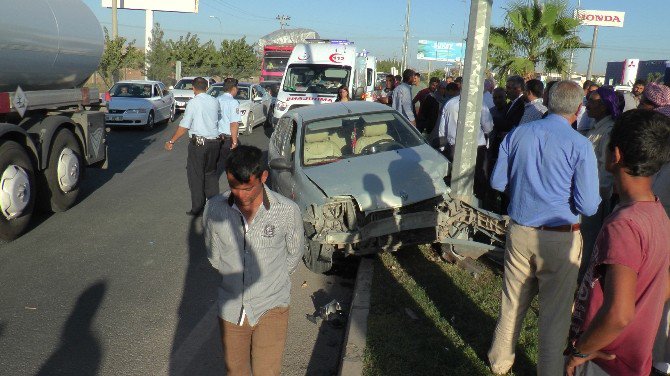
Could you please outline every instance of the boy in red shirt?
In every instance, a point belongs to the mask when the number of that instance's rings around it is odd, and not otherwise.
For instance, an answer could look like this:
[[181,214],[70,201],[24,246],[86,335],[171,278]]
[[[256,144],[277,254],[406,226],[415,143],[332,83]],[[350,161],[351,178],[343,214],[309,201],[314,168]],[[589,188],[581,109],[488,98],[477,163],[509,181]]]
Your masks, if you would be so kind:
[[625,113],[617,120],[611,132],[607,168],[614,176],[620,203],[606,220],[598,236],[588,270],[580,287],[575,304],[565,371],[570,376],[597,376],[604,375],[629,376],[649,375],[652,364],[652,347],[668,292],[668,275],[670,256],[670,221],[662,205],[652,191],[652,177],[670,158],[670,119],[654,111],[634,110]]

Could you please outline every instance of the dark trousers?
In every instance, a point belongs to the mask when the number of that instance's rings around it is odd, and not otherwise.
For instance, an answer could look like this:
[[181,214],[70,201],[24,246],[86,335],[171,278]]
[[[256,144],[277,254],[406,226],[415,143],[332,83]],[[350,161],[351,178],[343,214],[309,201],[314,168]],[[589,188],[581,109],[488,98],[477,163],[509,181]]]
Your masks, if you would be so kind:
[[217,171],[217,165],[219,158],[221,143],[218,141],[208,141],[201,145],[197,145],[191,140],[188,146],[187,169],[187,175],[192,204],[191,212],[200,212],[204,207],[206,199],[211,197],[219,193],[219,183]]
[[232,139],[230,137],[226,137],[224,141],[220,145],[220,152],[219,159],[217,165],[218,176],[225,174],[226,161],[229,154],[231,150],[232,143]]

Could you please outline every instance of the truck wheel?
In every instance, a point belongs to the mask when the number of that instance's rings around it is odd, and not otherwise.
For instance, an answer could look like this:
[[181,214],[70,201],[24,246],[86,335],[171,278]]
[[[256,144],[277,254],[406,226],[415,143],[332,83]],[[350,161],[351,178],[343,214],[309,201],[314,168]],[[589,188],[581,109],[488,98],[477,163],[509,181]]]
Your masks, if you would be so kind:
[[11,241],[20,235],[27,227],[33,212],[35,200],[35,181],[34,168],[28,155],[22,146],[13,141],[0,142],[0,238],[7,241]]
[[245,130],[245,132],[247,135],[251,135],[253,132],[254,121],[254,117],[253,112],[251,112],[248,114],[247,121],[247,126]]
[[152,110],[148,115],[147,122],[144,126],[144,130],[148,131],[153,130],[155,126],[155,123],[154,114]]
[[303,258],[303,260],[308,269],[315,273],[321,274],[330,271],[332,267],[332,261],[333,249],[331,245],[324,245],[305,238],[305,252]]
[[61,212],[66,210],[73,206],[78,196],[82,164],[81,151],[78,143],[72,132],[66,129],[61,129],[56,135],[51,145],[49,153],[48,167],[42,172],[41,177],[45,183],[43,188],[44,194],[40,196],[40,207],[48,211]]

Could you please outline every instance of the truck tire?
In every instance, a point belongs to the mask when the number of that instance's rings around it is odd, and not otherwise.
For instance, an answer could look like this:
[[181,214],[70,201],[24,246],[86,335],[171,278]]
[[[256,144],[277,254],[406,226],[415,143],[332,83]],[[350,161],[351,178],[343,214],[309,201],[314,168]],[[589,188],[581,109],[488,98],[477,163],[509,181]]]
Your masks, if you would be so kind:
[[48,166],[40,175],[43,182],[39,202],[40,208],[46,211],[59,212],[65,211],[74,205],[78,196],[82,165],[82,160],[80,147],[75,137],[69,129],[61,129],[56,134],[50,148],[49,155]]
[[24,232],[30,221],[33,212],[35,201],[35,178],[33,165],[29,156],[23,147],[14,141],[0,141],[0,211],[0,239],[11,241]]

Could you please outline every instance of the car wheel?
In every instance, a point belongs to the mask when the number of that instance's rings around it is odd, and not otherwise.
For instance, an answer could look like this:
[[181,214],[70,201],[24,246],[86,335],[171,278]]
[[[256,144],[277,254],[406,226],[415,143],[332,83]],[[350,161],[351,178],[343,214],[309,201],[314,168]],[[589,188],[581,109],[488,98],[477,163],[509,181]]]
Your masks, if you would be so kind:
[[143,128],[148,131],[153,129],[155,126],[155,122],[154,115],[153,111],[150,111],[147,120],[147,122]]
[[323,245],[310,239],[316,232],[313,225],[307,222],[304,222],[305,232],[305,248],[303,258],[303,260],[308,269],[315,273],[321,274],[330,271],[332,264],[334,249],[332,245]]
[[34,168],[28,155],[21,145],[13,141],[3,141],[0,146],[0,238],[7,241],[15,239],[25,230],[29,223],[33,212],[35,199],[35,183]]
[[247,119],[247,126],[245,130],[245,132],[247,135],[251,135],[253,132],[254,121],[254,117],[253,112],[249,112]]
[[176,107],[174,104],[171,108],[171,111],[170,116],[167,122],[168,124],[175,121],[176,117]]
[[48,167],[39,175],[44,184],[40,186],[39,204],[40,208],[46,211],[59,212],[65,211],[74,205],[79,193],[79,185],[81,173],[82,162],[81,151],[78,143],[75,137],[69,129],[61,129],[54,138],[49,151]]

